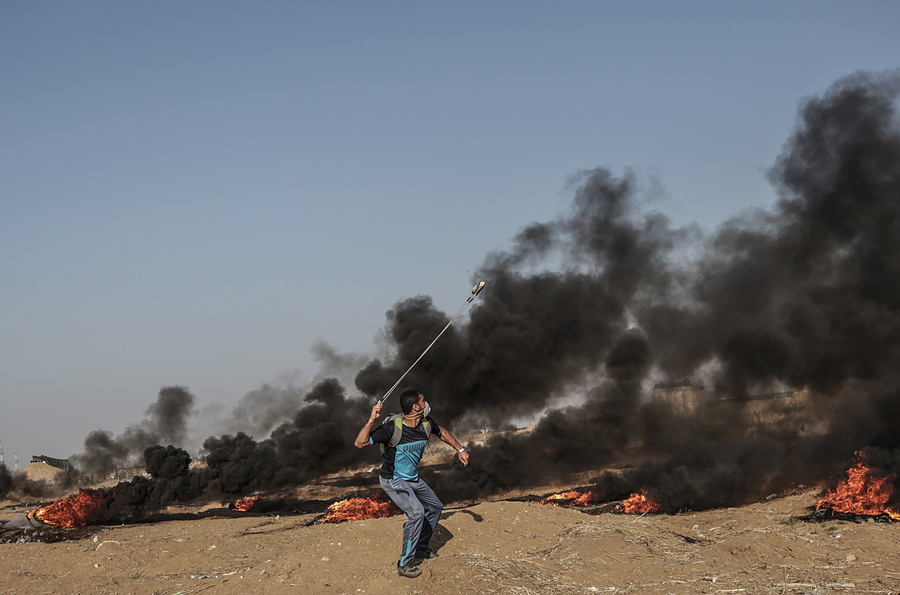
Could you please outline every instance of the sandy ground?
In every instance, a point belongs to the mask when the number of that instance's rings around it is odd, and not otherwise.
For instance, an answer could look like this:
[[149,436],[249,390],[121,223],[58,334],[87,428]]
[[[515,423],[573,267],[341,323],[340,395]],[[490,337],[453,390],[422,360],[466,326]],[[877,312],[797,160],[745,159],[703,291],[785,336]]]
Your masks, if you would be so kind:
[[[799,520],[817,500],[820,490],[809,490],[743,507],[673,515],[586,514],[578,510],[505,499],[446,509],[432,544],[440,557],[422,563],[423,574],[415,579],[397,577],[395,566],[404,516],[335,524],[311,524],[317,514],[245,514],[224,518],[225,510],[208,509],[202,519],[196,510],[188,520],[179,520],[187,509],[164,511],[157,522],[87,528],[82,537],[53,543],[29,542],[0,544],[0,593],[93,593],[183,595],[191,593],[456,594],[464,593],[569,594],[605,593],[678,594],[717,593],[777,594],[900,593],[900,524],[836,521],[811,523]],[[0,521],[8,521],[27,508],[6,503],[0,511]]]

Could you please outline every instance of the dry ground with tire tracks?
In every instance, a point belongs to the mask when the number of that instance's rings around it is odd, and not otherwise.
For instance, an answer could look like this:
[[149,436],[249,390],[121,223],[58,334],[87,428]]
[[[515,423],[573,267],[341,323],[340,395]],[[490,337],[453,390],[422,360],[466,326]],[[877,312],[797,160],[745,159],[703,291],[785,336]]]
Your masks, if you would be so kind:
[[[0,545],[0,593],[86,593],[184,595],[191,593],[243,594],[248,593],[396,594],[445,593],[579,594],[598,593],[683,594],[714,593],[763,594],[900,593],[900,524],[835,521],[811,523],[798,520],[816,501],[820,490],[810,490],[742,507],[672,515],[631,516],[619,514],[588,515],[575,510],[528,502],[499,500],[446,509],[434,541],[440,557],[423,563],[423,575],[415,580],[398,577],[395,571],[403,516],[338,524],[309,525],[316,515],[253,515],[237,518],[211,517],[93,528],[81,539],[48,543],[10,543]],[[0,521],[6,521],[23,509],[6,503],[0,512]]]

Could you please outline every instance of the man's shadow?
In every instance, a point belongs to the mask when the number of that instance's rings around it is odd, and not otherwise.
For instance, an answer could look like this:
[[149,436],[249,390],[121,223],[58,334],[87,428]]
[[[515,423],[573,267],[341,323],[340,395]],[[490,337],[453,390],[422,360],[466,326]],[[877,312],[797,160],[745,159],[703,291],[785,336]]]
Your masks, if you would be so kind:
[[[444,545],[455,537],[444,525],[439,523],[432,537],[431,544],[431,548],[436,552],[441,549]],[[463,513],[472,516],[475,522],[482,522],[484,517],[466,509],[461,509],[445,512],[441,516],[441,520],[445,520],[457,513]]]

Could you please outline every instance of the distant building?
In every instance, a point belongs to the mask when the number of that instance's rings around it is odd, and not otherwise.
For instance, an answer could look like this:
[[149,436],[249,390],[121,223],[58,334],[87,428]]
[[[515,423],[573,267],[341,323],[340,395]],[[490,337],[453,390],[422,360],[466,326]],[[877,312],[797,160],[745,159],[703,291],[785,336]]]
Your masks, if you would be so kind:
[[769,432],[782,430],[792,433],[799,429],[801,435],[806,435],[820,433],[825,429],[823,421],[817,413],[812,392],[806,388],[798,390],[793,390],[774,393],[752,395],[741,401],[745,412],[752,416],[753,421],[758,431],[767,428]]
[[65,471],[70,471],[74,469],[68,459],[61,459],[50,457],[43,455],[32,456],[31,463],[42,462]]
[[771,393],[747,395],[742,398],[736,398],[725,394],[706,391],[703,386],[686,379],[680,382],[660,383],[655,385],[652,391],[653,402],[668,404],[677,413],[694,413],[707,403],[716,407],[718,411],[738,411],[748,416],[749,430],[754,433],[765,432],[772,434],[799,435],[819,434],[825,430],[824,421],[816,411],[814,395],[808,388]]
[[692,412],[710,400],[710,396],[702,385],[692,383],[689,378],[680,382],[666,383],[658,383],[653,387],[652,396],[653,401],[669,404],[675,410],[681,412]]

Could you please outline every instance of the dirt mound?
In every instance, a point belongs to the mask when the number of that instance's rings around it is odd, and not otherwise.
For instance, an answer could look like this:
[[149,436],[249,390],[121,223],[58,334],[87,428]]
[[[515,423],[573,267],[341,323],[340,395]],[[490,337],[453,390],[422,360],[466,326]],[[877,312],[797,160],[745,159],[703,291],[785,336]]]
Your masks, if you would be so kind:
[[44,482],[52,485],[61,482],[65,476],[65,472],[61,469],[43,462],[32,462],[24,468],[22,472],[30,482]]

